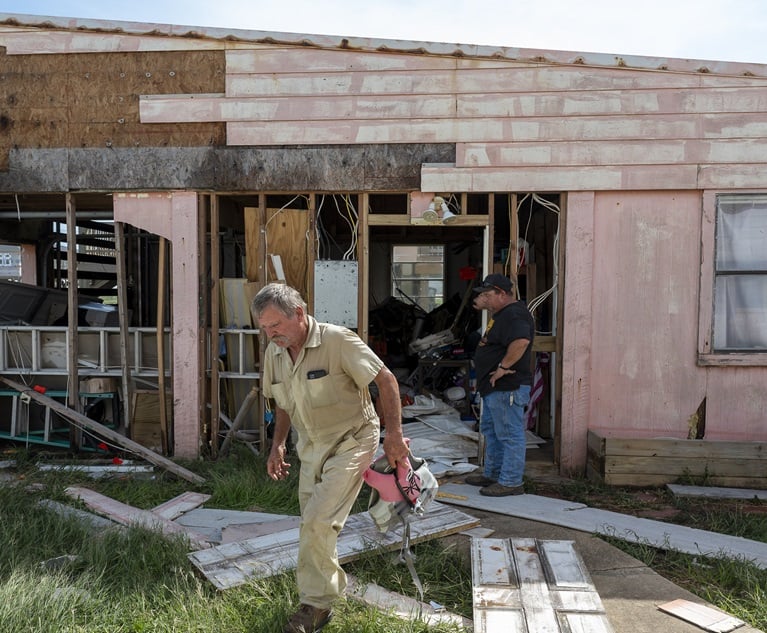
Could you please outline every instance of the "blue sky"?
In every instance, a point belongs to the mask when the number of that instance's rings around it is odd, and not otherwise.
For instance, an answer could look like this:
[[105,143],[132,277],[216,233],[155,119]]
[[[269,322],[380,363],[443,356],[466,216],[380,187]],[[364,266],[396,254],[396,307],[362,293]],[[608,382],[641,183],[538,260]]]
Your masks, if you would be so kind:
[[474,44],[676,58],[767,63],[767,0],[548,0],[351,0],[131,0],[123,2],[52,0],[0,0],[0,13],[27,14],[287,32]]

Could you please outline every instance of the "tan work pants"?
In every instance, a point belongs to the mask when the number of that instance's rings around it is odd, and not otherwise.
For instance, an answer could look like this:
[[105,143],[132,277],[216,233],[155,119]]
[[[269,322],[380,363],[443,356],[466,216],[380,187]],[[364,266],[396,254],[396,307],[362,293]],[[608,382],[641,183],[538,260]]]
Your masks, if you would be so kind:
[[337,538],[346,521],[362,486],[362,473],[370,465],[378,444],[379,436],[379,426],[367,423],[355,433],[351,433],[335,445],[324,445],[310,442],[302,443],[300,454],[299,498],[301,515],[297,569],[297,584],[301,603],[324,609],[329,608],[336,599],[343,594],[347,584],[346,575],[338,563],[337,548]]

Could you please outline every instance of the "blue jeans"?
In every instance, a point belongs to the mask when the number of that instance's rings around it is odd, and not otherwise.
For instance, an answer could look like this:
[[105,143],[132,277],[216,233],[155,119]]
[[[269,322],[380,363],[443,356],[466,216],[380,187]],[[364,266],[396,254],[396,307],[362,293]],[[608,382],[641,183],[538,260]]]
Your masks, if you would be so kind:
[[492,392],[482,398],[483,404],[480,426],[480,431],[485,438],[484,475],[506,486],[517,486],[522,485],[525,464],[526,440],[526,430],[524,424],[524,410],[530,399],[531,386],[523,385],[514,391]]

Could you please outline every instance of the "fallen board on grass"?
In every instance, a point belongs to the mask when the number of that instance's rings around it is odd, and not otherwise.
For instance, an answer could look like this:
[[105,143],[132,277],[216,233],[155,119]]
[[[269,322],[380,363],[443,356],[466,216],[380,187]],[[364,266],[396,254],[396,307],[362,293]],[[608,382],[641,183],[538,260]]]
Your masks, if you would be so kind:
[[[205,550],[193,552],[188,555],[191,561],[211,583],[219,589],[226,589],[246,583],[250,578],[265,578],[294,569],[297,561],[299,528],[293,528],[282,532],[261,536],[243,541],[216,546]],[[369,513],[365,512],[350,516],[339,536],[337,545],[339,561],[343,563],[353,560],[365,552],[380,549],[390,550],[400,547],[402,542],[402,531],[401,527],[383,534],[378,530]],[[478,519],[441,504],[434,503],[424,515],[414,517],[411,523],[411,544],[456,533],[479,524]]]
[[411,622],[415,620],[423,622],[429,626],[434,626],[445,623],[460,626],[469,631],[473,625],[469,619],[441,608],[435,608],[432,604],[428,604],[403,595],[392,592],[373,583],[362,583],[354,577],[349,574],[346,592],[347,596],[379,609],[389,615]]
[[708,606],[695,603],[682,599],[678,599],[657,606],[659,609],[691,623],[713,633],[727,633],[745,625],[745,622],[728,614]]
[[151,512],[128,505],[89,489],[76,486],[70,486],[64,490],[68,496],[82,501],[91,509],[123,525],[132,526],[139,526],[147,529],[159,531],[167,535],[185,537],[192,547],[202,548],[211,546],[209,542],[201,535]]
[[440,487],[437,498],[443,502],[556,525],[652,546],[661,549],[678,551],[695,555],[730,558],[748,561],[760,568],[767,569],[767,544],[743,538],[592,508],[580,503],[527,494],[511,497],[493,498],[480,495],[477,488],[460,484],[445,484]]
[[200,506],[210,499],[211,495],[207,494],[187,491],[153,508],[151,512],[168,520],[174,520],[189,511]]
[[756,489],[734,488],[707,486],[691,486],[672,484],[667,484],[667,487],[672,494],[678,497],[702,497],[718,499],[767,500],[767,490]]

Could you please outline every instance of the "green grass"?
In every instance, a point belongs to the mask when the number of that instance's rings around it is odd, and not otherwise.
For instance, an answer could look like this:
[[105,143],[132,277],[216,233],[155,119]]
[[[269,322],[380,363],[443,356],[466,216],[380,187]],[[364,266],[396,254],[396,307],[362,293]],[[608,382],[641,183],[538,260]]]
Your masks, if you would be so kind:
[[[197,573],[187,557],[188,550],[183,540],[136,528],[94,532],[74,518],[68,518],[39,504],[45,498],[77,506],[63,491],[70,485],[86,486],[132,506],[149,509],[184,491],[194,490],[212,495],[207,507],[295,514],[299,511],[296,492],[297,467],[287,482],[273,482],[266,477],[264,462],[247,451],[237,452],[229,459],[218,463],[198,462],[184,465],[207,478],[205,485],[195,486],[160,473],[154,478],[94,480],[77,473],[37,472],[29,455],[21,455],[17,483],[0,487],[0,633],[114,633],[279,632],[298,602],[293,573],[259,580],[224,591],[217,591],[209,581]],[[456,584],[440,582],[440,574],[462,575],[463,612],[471,616],[471,572],[434,542],[416,546],[418,572],[429,588],[430,598],[447,601]],[[427,626],[390,617],[376,609],[350,601],[340,603],[335,620],[324,629],[328,632],[391,633],[426,631]],[[357,568],[373,580],[414,597],[416,593],[406,567],[391,565],[392,553],[369,553]],[[444,625],[429,630],[448,633],[459,629]],[[363,494],[356,505],[364,509],[367,500]]]
[[[207,507],[297,514],[297,462],[288,481],[274,482],[266,478],[264,461],[243,448],[221,462],[195,461],[183,465],[205,477],[206,483],[197,487],[158,470],[153,478],[94,480],[78,473],[40,472],[34,467],[35,455],[20,452],[15,484],[0,486],[0,633],[160,633],[233,632],[278,633],[297,602],[294,575],[289,573],[218,592],[190,563],[184,541],[137,528],[96,531],[39,504],[45,498],[76,505],[64,492],[68,485],[82,485],[139,508],[149,509],[189,489],[212,495]],[[689,556],[607,538],[612,543],[671,580],[757,628],[767,631],[767,572],[745,562]],[[748,504],[719,504],[674,498],[663,490],[641,491],[603,487],[575,479],[555,488],[556,496],[630,514],[674,506],[674,522],[767,542],[767,527],[764,515],[747,513]],[[454,613],[472,617],[471,565],[467,553],[458,550],[455,539],[438,539],[415,545],[416,567],[428,600],[436,601]],[[403,621],[353,601],[340,602],[335,619],[326,628],[327,633],[420,633],[428,630],[445,633],[461,630],[452,624],[429,628],[418,622]],[[359,579],[417,599],[418,595],[406,566],[396,562],[396,553],[374,551],[344,567]],[[528,492],[551,493],[534,482],[528,482]],[[366,508],[367,493],[362,494],[353,511]]]

